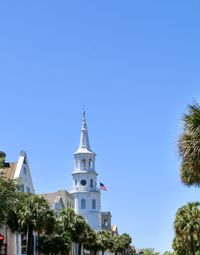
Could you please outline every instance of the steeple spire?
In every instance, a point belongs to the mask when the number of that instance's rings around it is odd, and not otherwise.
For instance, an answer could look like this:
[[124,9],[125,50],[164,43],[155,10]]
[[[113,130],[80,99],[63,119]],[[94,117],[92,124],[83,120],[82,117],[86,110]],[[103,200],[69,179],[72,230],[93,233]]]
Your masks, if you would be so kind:
[[82,126],[80,140],[79,148],[85,148],[90,151],[91,151],[89,143],[88,131],[87,127],[86,118],[86,114],[84,110],[83,113]]

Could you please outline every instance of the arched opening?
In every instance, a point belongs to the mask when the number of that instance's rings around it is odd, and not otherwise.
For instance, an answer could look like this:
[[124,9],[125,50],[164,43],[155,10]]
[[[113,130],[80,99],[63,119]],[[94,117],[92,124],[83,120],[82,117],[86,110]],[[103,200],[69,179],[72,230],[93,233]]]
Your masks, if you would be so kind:
[[82,160],[81,161],[81,165],[84,169],[86,166],[86,160],[84,159]]
[[90,179],[90,187],[93,187],[93,179]]
[[94,198],[92,201],[92,209],[96,209],[96,200]]
[[89,161],[89,168],[92,169],[93,167],[93,162],[91,158]]
[[86,209],[86,201],[87,200],[83,199],[81,201],[81,209]]

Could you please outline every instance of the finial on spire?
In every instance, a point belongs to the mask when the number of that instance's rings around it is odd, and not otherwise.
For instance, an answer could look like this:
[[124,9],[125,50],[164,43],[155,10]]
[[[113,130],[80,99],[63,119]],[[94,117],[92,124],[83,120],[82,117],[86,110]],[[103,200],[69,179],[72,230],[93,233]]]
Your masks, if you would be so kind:
[[83,113],[83,118],[86,118],[86,112],[84,108]]
[[86,113],[87,112],[83,111],[83,115],[82,124],[82,130],[87,130],[86,117]]
[[90,150],[89,140],[87,127],[86,118],[86,113],[84,109],[83,113],[82,126],[81,132],[80,143],[79,148],[88,148],[86,149]]

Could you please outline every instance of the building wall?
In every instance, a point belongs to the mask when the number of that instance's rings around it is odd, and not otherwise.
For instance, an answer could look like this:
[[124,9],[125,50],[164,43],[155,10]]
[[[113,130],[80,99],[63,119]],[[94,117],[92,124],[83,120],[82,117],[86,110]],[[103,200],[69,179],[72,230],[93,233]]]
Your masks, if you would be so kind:
[[[98,230],[100,229],[100,195],[96,192],[82,192],[78,193],[75,193],[75,211],[76,213],[81,215],[85,218],[88,223],[93,229]],[[82,209],[81,206],[81,200],[84,199],[86,203],[85,205],[85,209]],[[92,206],[92,200],[95,199],[96,201],[96,209],[93,209]]]
[[62,198],[63,202],[65,208],[74,208],[75,205],[74,196],[70,194],[70,193],[65,190],[59,190],[58,192]]

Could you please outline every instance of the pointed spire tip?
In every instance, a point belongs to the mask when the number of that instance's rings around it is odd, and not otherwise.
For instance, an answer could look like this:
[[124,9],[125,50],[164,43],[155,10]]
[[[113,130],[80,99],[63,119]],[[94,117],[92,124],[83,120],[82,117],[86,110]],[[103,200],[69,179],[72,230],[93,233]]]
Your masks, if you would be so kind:
[[87,111],[83,110],[83,117],[85,120],[86,116],[86,112]]

